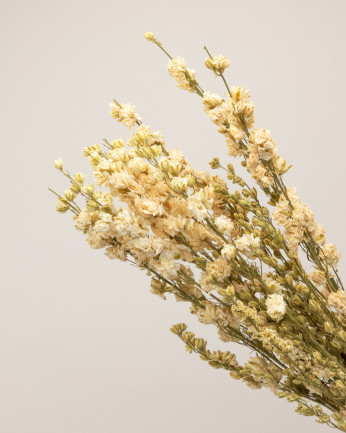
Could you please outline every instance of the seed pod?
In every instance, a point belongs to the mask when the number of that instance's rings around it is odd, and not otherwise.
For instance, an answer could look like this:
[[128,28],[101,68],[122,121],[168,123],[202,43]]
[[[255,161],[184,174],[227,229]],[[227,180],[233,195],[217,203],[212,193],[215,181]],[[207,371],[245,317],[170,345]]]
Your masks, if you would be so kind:
[[264,207],[262,207],[262,210],[261,208],[264,217],[267,218],[268,218],[270,214],[268,208]]
[[309,305],[312,310],[316,312],[319,312],[320,311],[320,307],[318,303],[315,300],[311,299],[309,301]]
[[292,298],[292,301],[294,305],[299,306],[303,305],[303,303],[299,296],[298,295],[294,295]]
[[324,328],[327,333],[332,334],[334,333],[334,329],[333,324],[329,321],[328,321],[324,323]]
[[251,196],[255,199],[257,198],[257,190],[253,187],[250,191]]
[[331,342],[332,346],[338,349],[339,350],[341,350],[342,346],[340,342],[339,342],[335,339],[334,338]]
[[340,330],[338,333],[338,336],[344,341],[346,341],[346,332],[344,330]]
[[262,218],[263,215],[260,209],[256,209],[256,212],[255,213],[258,218]]
[[270,265],[274,267],[278,266],[277,265],[277,260],[273,257],[271,257],[270,260]]
[[284,278],[286,283],[291,286],[292,286],[293,282],[293,279],[291,275],[290,274],[286,274]]
[[228,285],[230,286],[227,286],[226,292],[227,296],[234,297],[235,295],[235,289],[233,285]]
[[305,295],[309,293],[309,289],[303,284],[304,283],[298,282],[295,287],[296,287],[297,292]]

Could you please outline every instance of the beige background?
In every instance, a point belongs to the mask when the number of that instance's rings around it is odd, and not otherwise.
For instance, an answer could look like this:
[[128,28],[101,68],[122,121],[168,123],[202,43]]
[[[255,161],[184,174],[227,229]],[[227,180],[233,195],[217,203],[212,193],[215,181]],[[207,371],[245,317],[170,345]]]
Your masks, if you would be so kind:
[[[226,155],[223,140],[205,116],[198,97],[178,89],[166,71],[166,57],[143,38],[144,31],[153,31],[174,55],[184,55],[189,65],[197,69],[202,87],[223,93],[222,85],[203,66],[205,43],[214,54],[223,53],[233,60],[228,76],[230,82],[250,87],[257,110],[257,126],[270,128],[281,154],[295,166],[287,176],[287,184],[296,186],[301,196],[315,211],[317,220],[326,226],[329,241],[336,242],[343,253],[346,249],[345,214],[345,131],[346,61],[345,0],[235,1],[122,1],[114,0],[2,1],[0,14],[1,52],[1,204],[0,377],[0,433],[138,433],[277,432],[323,432],[329,429],[294,413],[294,406],[277,399],[268,390],[253,391],[186,353],[180,341],[168,331],[172,324],[186,320],[199,335],[209,337],[213,348],[225,346],[215,338],[214,329],[199,324],[189,315],[187,306],[170,300],[165,303],[148,292],[149,281],[144,274],[125,264],[111,261],[87,246],[81,233],[75,231],[70,217],[59,215],[54,210],[55,200],[47,190],[48,184],[61,192],[68,185],[52,167],[52,160],[60,155],[71,170],[90,171],[80,152],[83,146],[129,134],[108,116],[108,104],[114,96],[121,101],[134,103],[146,123],[163,131],[169,147],[179,147],[195,167],[208,170],[208,161],[217,154]],[[341,264],[341,275],[345,277],[345,260]]]

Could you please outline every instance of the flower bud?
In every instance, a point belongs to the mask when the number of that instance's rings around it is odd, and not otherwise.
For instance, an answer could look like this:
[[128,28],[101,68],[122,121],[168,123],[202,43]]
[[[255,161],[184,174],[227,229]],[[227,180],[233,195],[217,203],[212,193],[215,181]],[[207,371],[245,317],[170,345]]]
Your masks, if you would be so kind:
[[124,147],[124,141],[121,137],[120,139],[114,140],[111,142],[111,146],[114,148],[120,148]]
[[319,312],[320,311],[320,307],[318,303],[315,300],[311,299],[309,301],[309,305],[312,310],[316,312]]
[[342,346],[340,342],[339,342],[335,339],[334,338],[331,342],[332,346],[339,350],[343,349],[342,348]]
[[218,157],[214,157],[212,161],[209,162],[209,166],[210,165],[212,169],[216,169],[220,167],[219,157],[218,159]]
[[150,149],[151,149],[152,155],[155,157],[160,156],[162,153],[162,146],[160,145],[152,145]]
[[204,62],[206,67],[209,69],[214,71],[214,64],[213,59],[211,59],[210,57],[204,60],[206,61]]
[[77,194],[81,191],[81,187],[76,183],[74,183],[70,186],[70,190],[76,194]]
[[334,330],[333,324],[329,321],[328,321],[324,323],[324,328],[327,333],[332,334],[333,334]]
[[181,169],[181,168],[180,164],[176,163],[174,163],[170,162],[169,165],[168,170],[171,175],[176,176],[180,173]]
[[346,339],[346,332],[344,330],[340,330],[338,333],[338,335],[345,343]]
[[235,289],[233,285],[228,285],[230,286],[227,286],[226,292],[227,296],[234,297],[235,295]]
[[155,38],[152,32],[146,32],[145,34],[145,38],[149,41],[151,42],[155,42]]
[[286,274],[284,278],[285,282],[289,285],[291,286],[293,283],[293,279],[291,275],[287,274]]
[[191,174],[190,174],[185,177],[187,179],[187,183],[188,187],[189,187],[193,188],[195,185],[196,181],[195,177]]
[[92,212],[93,211],[98,210],[99,206],[97,202],[93,200],[89,200],[88,202],[87,200],[86,207],[87,205],[87,210]]
[[296,285],[296,289],[298,293],[302,294],[306,294],[305,295],[309,293],[309,290],[303,283],[299,282]]
[[54,163],[54,167],[59,170],[62,170],[63,168],[63,162],[61,158],[57,158],[59,159],[54,160],[53,165]]
[[68,203],[64,198],[60,198],[57,203],[56,206],[56,210],[61,213],[64,213],[70,209],[70,205]]
[[94,194],[95,188],[93,184],[89,183],[85,185],[82,189],[82,190],[86,195],[91,196]]
[[294,305],[299,306],[301,306],[303,303],[299,296],[298,295],[294,295],[292,298],[292,303],[293,301]]
[[74,177],[77,183],[81,184],[81,185],[83,184],[86,177],[87,176],[79,172],[77,172]]
[[65,198],[69,201],[73,201],[76,197],[77,194],[70,189],[67,189],[64,193]]

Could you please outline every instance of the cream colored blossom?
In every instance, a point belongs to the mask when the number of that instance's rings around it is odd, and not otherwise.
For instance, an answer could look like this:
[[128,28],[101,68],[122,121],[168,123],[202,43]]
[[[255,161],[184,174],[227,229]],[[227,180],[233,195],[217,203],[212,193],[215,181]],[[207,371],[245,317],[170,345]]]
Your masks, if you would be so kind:
[[221,215],[215,219],[215,224],[218,230],[224,235],[231,237],[233,232],[235,228],[234,224],[231,219],[224,215]]
[[117,245],[108,246],[105,251],[105,255],[111,259],[117,259],[122,261],[126,261],[127,254],[126,253],[123,248],[121,244],[115,244]]
[[121,209],[113,219],[112,224],[112,231],[117,238],[118,240],[122,240],[124,237],[128,236],[132,233],[134,233],[133,228],[133,222],[130,214],[128,210],[126,209]]
[[[312,210],[301,201],[294,188],[287,188],[282,177],[289,167],[280,155],[268,129],[253,129],[254,109],[248,89],[233,86],[225,97],[207,92],[203,94],[203,108],[226,140],[229,155],[243,157],[241,162],[264,191],[271,205],[277,203],[272,216],[274,221],[283,227],[282,233],[272,225],[270,209],[261,203],[261,196],[240,178],[231,164],[227,164],[227,178],[240,187],[232,191],[225,179],[193,168],[178,149],[166,149],[162,132],[152,132],[150,127],[142,124],[133,105],[110,104],[112,116],[129,127],[139,124],[128,140],[121,138],[85,147],[82,154],[89,159],[96,183],[103,188],[98,190],[93,183],[84,184],[85,176],[79,173],[72,177],[63,169],[61,159],[53,164],[69,178],[70,185],[56,205],[59,212],[72,211],[76,228],[83,231],[91,248],[102,249],[108,258],[131,262],[152,277],[151,291],[165,299],[165,295],[173,295],[177,301],[190,303],[190,310],[203,324],[214,324],[222,342],[237,342],[259,353],[240,366],[231,353],[219,350],[212,352],[207,348],[205,340],[198,338],[183,324],[174,325],[173,330],[184,342],[188,351],[195,351],[213,367],[224,368],[253,388],[264,386],[290,401],[299,397],[300,406],[308,398],[334,409],[332,417],[339,429],[346,428],[340,420],[345,414],[343,403],[346,397],[345,376],[343,365],[346,317],[346,296],[335,270],[340,254],[334,244],[325,245],[325,231],[315,220]],[[188,69],[182,57],[169,62],[169,71],[182,88],[202,95],[193,71]],[[221,55],[207,61],[207,65],[219,76],[229,65],[229,61]],[[305,413],[315,411],[319,422],[329,422],[329,415],[322,414],[319,405],[305,406]],[[152,33],[146,33],[147,39],[162,47]],[[212,168],[224,168],[215,157]]]
[[56,210],[61,213],[65,213],[66,212],[70,209],[70,205],[69,204],[66,200],[67,199],[59,199],[56,205]]
[[152,260],[149,265],[157,272],[167,279],[174,279],[177,277],[180,266],[180,262],[174,259],[172,252],[165,249],[161,254],[159,260]]
[[190,92],[195,92],[197,83],[196,79],[196,75],[195,71],[187,68],[184,58],[178,57],[177,58],[171,59],[168,64],[168,71],[171,76],[175,79],[179,87]]
[[333,292],[329,295],[328,300],[328,304],[332,307],[336,309],[338,311],[344,314],[346,314],[346,292],[343,290],[339,289],[337,292]]
[[334,244],[328,244],[324,246],[323,246],[319,254],[320,259],[325,260],[328,265],[332,266],[336,266],[341,257],[341,255]]
[[222,257],[223,257],[228,260],[235,258],[236,254],[236,250],[234,246],[227,244],[222,248],[221,253]]
[[286,312],[286,304],[282,295],[273,293],[275,294],[273,294],[268,296],[265,303],[267,308],[267,312],[270,317],[275,320],[278,321],[282,319]]
[[209,274],[216,273],[214,274],[217,280],[222,281],[229,277],[231,274],[231,268],[232,270],[230,263],[222,257],[219,257],[212,262],[208,263],[206,269]]
[[303,241],[304,237],[304,230],[302,226],[297,223],[294,219],[292,219],[286,224],[285,229],[285,235],[289,249],[292,254],[297,255],[298,251],[299,244]]
[[205,59],[205,64],[207,68],[212,70],[215,74],[223,74],[226,68],[227,69],[230,65],[230,60],[226,58],[227,57],[220,55],[218,55],[213,58],[208,57],[210,58]]
[[57,158],[59,159],[54,160],[53,165],[54,163],[54,167],[59,170],[62,170],[63,168],[63,162],[61,158]]
[[103,212],[101,211],[99,214],[99,218],[97,222],[95,223],[94,228],[96,232],[102,233],[106,233],[110,231],[111,231],[111,225],[113,221],[113,217],[109,213]]
[[170,184],[174,191],[175,191],[180,194],[186,192],[189,186],[187,178],[178,177],[174,177],[176,178],[173,178]]
[[157,202],[158,201],[138,197],[135,201],[135,204],[137,211],[152,216],[161,216],[163,213],[163,205]]
[[255,120],[254,113],[255,108],[254,104],[250,100],[250,94],[249,90],[240,86],[231,86],[231,92],[234,110],[237,115],[233,121],[241,126],[242,126],[244,122],[248,130],[253,126]]
[[229,153],[232,156],[239,156],[244,153],[244,149],[242,146],[242,141],[246,139],[246,132],[244,128],[244,125],[250,128],[253,124],[254,118],[253,114],[254,108],[253,104],[249,103],[248,100],[249,95],[247,89],[240,88],[233,88],[234,96],[227,99],[221,98],[219,95],[208,92],[204,92],[203,99],[204,109],[208,116],[219,128],[219,132],[225,136]]
[[221,125],[228,119],[229,119],[233,112],[233,106],[230,99],[226,100],[220,97],[219,95],[210,93],[211,92],[205,92],[203,95],[203,99],[204,109],[210,119],[217,125]]
[[276,146],[269,131],[265,129],[254,129],[251,133],[249,139],[249,155],[246,162],[246,166],[248,170],[252,175],[254,179],[258,181],[261,186],[267,188],[273,184],[273,178],[269,171],[264,165],[263,161],[267,162],[272,160],[274,161],[279,158],[277,153]]
[[210,274],[209,276],[208,272],[202,272],[200,277],[199,280],[199,284],[203,291],[204,291],[207,293],[211,292],[212,290],[216,290],[219,288],[218,284],[217,284],[210,279]]
[[204,309],[197,309],[197,313],[199,321],[204,324],[215,324],[223,328],[227,326],[231,326],[235,328],[239,328],[240,324],[229,310],[230,309],[223,308],[209,301],[207,301]]
[[192,195],[188,199],[188,208],[191,216],[195,218],[199,222],[208,217],[208,210],[211,209],[212,203],[212,199],[208,198],[208,194],[204,190],[200,190],[200,191]]
[[235,245],[236,247],[239,251],[240,252],[246,256],[251,259],[255,259],[256,257],[256,253],[260,251],[260,245],[261,247],[260,238],[258,237],[254,237],[253,234],[246,234],[241,237],[237,238],[235,241]]
[[101,249],[109,245],[109,242],[106,237],[103,236],[102,233],[98,232],[92,228],[87,233],[87,241],[92,249]]
[[267,287],[271,293],[277,292],[275,293],[280,293],[283,291],[283,287],[275,280],[271,277],[266,274],[264,274],[263,277],[262,277]]
[[129,104],[120,105],[115,102],[113,102],[109,104],[111,108],[110,113],[111,114],[112,118],[117,120],[129,128],[129,129],[135,124],[141,120],[137,113],[136,108],[136,107]]
[[270,160],[277,155],[276,146],[272,138],[269,130],[263,129],[254,129],[251,133],[249,139],[249,148],[250,152],[254,153],[258,153],[259,158],[265,161],[269,161]]
[[285,226],[285,236],[289,245],[290,250],[295,254],[297,254],[299,244],[304,240],[304,234],[308,234],[317,244],[322,245],[325,243],[325,231],[323,227],[315,222],[314,214],[308,206],[302,203],[294,188],[287,188],[286,193],[290,201],[290,204],[284,194],[281,195],[279,201],[273,214],[273,219],[279,224]]

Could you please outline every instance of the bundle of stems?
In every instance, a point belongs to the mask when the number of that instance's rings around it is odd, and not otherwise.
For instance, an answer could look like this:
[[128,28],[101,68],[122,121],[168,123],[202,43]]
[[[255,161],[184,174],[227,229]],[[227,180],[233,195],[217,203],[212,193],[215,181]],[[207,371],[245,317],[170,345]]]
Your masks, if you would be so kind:
[[[168,294],[191,304],[190,310],[202,323],[216,326],[220,339],[226,343],[234,342],[249,348],[252,354],[244,365],[239,364],[234,353],[222,350],[210,351],[204,338],[199,338],[181,322],[170,328],[185,344],[187,351],[196,353],[213,367],[227,370],[232,378],[244,381],[251,389],[268,388],[281,398],[297,404],[296,412],[308,416],[315,416],[317,421],[346,433],[346,295],[337,270],[340,254],[334,244],[327,244],[323,227],[316,223],[311,209],[301,201],[295,190],[285,185],[283,175],[290,167],[279,154],[269,130],[254,128],[254,107],[247,88],[228,86],[224,74],[231,62],[222,55],[213,57],[207,49],[206,67],[224,82],[227,94],[223,97],[203,90],[193,69],[188,69],[182,57],[173,58],[152,33],[145,33],[146,38],[160,48],[169,58],[168,71],[181,88],[199,96],[205,112],[225,138],[229,156],[241,158],[241,164],[252,176],[254,186],[248,184],[230,163],[222,165],[216,156],[210,163],[211,168],[222,172],[229,182],[216,175],[194,169],[179,150],[167,148],[161,132],[154,132],[142,122],[134,106],[112,100],[110,115],[134,131],[126,143],[124,139],[104,140],[102,147],[98,144],[84,148],[83,155],[88,158],[93,169],[95,184],[85,182],[85,175],[78,173],[71,175],[64,167],[61,159],[54,160],[54,165],[70,181],[70,187],[59,196],[56,208],[60,213],[72,212],[76,228],[84,232],[91,248],[104,249],[108,258],[126,261],[146,271],[151,278],[151,291],[165,300]],[[260,189],[267,204],[261,204],[258,194]]]

